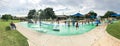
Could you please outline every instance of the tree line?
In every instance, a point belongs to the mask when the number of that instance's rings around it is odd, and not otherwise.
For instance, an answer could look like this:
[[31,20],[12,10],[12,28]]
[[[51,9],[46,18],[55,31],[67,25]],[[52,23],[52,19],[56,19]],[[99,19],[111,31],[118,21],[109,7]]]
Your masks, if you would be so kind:
[[[41,10],[41,9],[37,11],[35,9],[29,10],[28,15],[27,19],[28,17],[28,19],[32,19],[36,18],[35,16],[38,15],[37,18],[38,16],[40,17],[38,18],[45,19],[51,19],[49,18],[54,19],[57,17],[54,12],[53,9],[54,8],[47,8],[43,10]],[[97,15],[97,13],[93,11],[91,11],[84,15],[85,19],[86,18],[96,19]],[[100,17],[105,18],[111,17],[112,14],[117,14],[113,11],[108,11],[104,14],[105,15]],[[39,12],[40,12],[40,13],[39,14]]]
[[1,19],[5,21],[12,20],[16,20],[20,19],[15,16],[10,15],[12,14],[2,14],[4,15],[0,15],[2,16]]
[[30,10],[29,9],[28,16],[27,18],[30,19],[34,19],[38,17],[42,19],[51,19],[49,18],[54,19],[56,18],[55,12],[54,14],[53,8],[47,8],[43,10],[41,10],[41,9],[37,11],[37,10],[34,9]]

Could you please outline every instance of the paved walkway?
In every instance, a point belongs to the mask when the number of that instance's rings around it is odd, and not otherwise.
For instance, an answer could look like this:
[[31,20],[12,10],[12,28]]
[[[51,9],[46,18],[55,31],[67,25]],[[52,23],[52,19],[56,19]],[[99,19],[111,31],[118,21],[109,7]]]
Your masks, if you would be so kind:
[[28,38],[29,46],[120,46],[120,40],[117,39],[113,37],[106,33],[105,28],[106,30],[107,25],[106,24],[99,26],[94,29],[93,30],[81,35],[67,36],[58,36],[47,34],[42,33],[35,31],[32,30],[24,27],[17,23],[16,26],[17,26],[17,30],[21,33],[26,37]]

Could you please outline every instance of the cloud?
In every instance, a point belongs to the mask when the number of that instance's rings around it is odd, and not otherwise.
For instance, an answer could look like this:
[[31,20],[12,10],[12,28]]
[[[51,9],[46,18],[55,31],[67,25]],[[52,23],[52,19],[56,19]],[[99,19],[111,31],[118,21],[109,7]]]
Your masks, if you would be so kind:
[[120,1],[118,0],[1,0],[0,3],[0,14],[9,13],[10,14],[17,15],[21,14],[22,15],[27,15],[29,10],[32,9],[38,9],[36,10],[41,9],[45,9],[47,7],[52,7],[54,9],[55,13],[59,15],[60,14],[64,14],[62,13],[69,15],[79,12],[83,14],[85,14],[89,12],[91,10],[93,10],[100,15],[104,15],[104,13],[108,10],[114,11],[118,13],[120,12],[120,8],[119,10],[120,7],[118,6],[120,3]]
[[118,12],[120,12],[120,11],[119,7],[120,9],[119,3],[120,5],[120,0],[95,0],[96,4],[95,2],[96,6],[94,9],[101,10],[110,10]]

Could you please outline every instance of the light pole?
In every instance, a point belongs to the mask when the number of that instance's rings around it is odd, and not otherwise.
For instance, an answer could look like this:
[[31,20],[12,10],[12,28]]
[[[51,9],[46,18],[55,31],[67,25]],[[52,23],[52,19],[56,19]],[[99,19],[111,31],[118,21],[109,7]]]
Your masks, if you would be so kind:
[[38,15],[38,12],[36,12],[34,16],[35,23],[36,25],[38,18],[37,20]]
[[39,21],[40,27],[41,25],[41,16],[40,15],[41,11],[38,11],[38,15]]

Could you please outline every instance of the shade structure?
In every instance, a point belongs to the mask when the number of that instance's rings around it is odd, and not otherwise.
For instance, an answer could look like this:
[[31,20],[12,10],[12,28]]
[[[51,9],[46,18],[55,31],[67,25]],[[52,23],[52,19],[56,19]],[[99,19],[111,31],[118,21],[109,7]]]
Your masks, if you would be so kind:
[[84,16],[82,14],[78,13],[75,14],[71,16]]
[[120,14],[113,14],[110,16],[120,16]]

